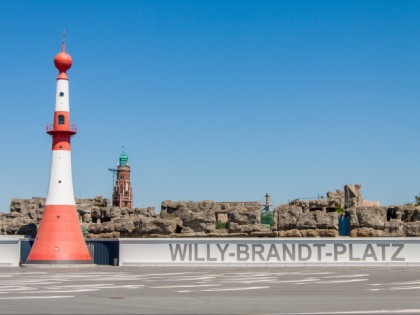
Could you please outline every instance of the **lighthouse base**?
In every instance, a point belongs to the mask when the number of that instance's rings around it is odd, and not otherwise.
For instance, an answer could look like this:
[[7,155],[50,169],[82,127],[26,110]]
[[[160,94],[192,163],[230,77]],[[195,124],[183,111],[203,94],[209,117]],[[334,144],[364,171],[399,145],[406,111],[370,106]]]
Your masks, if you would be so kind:
[[67,265],[86,265],[93,264],[92,258],[88,250],[79,222],[75,205],[46,205],[44,211],[40,226],[33,245],[27,260],[25,264],[32,265],[52,265],[56,266]]

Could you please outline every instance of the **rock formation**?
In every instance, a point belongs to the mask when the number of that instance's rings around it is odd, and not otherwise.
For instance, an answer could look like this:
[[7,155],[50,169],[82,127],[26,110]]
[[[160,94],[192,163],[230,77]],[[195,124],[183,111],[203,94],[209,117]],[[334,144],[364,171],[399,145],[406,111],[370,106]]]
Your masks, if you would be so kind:
[[[294,200],[289,203],[277,206],[273,211],[273,226],[261,224],[262,206],[260,202],[215,202],[210,200],[198,202],[170,201],[162,201],[160,213],[156,213],[154,207],[144,208],[126,208],[112,207],[109,200],[101,197],[90,199],[76,199],[76,204],[82,230],[88,238],[149,237],[263,237],[335,237],[339,235],[339,222],[345,217],[348,223],[350,237],[403,237],[420,236],[420,207],[412,205],[381,207],[377,203],[364,201],[361,195],[361,185],[346,185],[343,190],[327,193],[327,197],[314,200]],[[45,206],[45,198],[34,198],[28,199],[12,199],[9,214],[0,214],[0,234],[20,234],[35,237]]]
[[327,212],[323,210],[314,210],[310,211],[305,208],[293,205],[282,205],[274,209],[274,216],[276,219],[278,236],[283,237],[333,237],[338,236],[338,215],[336,211],[331,212]]
[[345,207],[348,208],[355,208],[361,206],[363,202],[363,199],[361,193],[361,185],[348,185],[344,186],[345,202]]
[[257,236],[275,236],[271,229],[261,225],[261,211],[262,205],[258,202],[216,202],[208,200],[200,202],[178,202],[166,201],[162,202],[161,210],[160,214],[161,218],[171,219],[176,218],[180,219],[180,224],[177,232],[183,236]]
[[294,200],[287,205],[280,205],[274,209],[274,217],[276,224],[276,230],[279,237],[334,237],[339,235],[339,218],[345,216],[349,216],[350,232],[349,236],[354,237],[407,237],[420,236],[420,207],[412,205],[381,207],[378,202],[364,201],[361,195],[361,185],[345,185],[343,191],[339,190],[327,193],[327,199],[311,200]]
[[[274,236],[270,229],[261,225],[261,204],[257,202],[226,202],[218,203],[213,201],[193,202],[183,202],[163,201],[160,214],[156,214],[154,207],[144,208],[122,208],[110,206],[110,201],[101,197],[97,197],[93,199],[76,199],[76,205],[82,230],[88,238],[148,237],[184,237],[207,236]],[[0,234],[21,234],[34,237],[40,222],[45,204],[45,198],[35,198],[29,199],[13,199],[11,203],[10,214],[0,214]]]

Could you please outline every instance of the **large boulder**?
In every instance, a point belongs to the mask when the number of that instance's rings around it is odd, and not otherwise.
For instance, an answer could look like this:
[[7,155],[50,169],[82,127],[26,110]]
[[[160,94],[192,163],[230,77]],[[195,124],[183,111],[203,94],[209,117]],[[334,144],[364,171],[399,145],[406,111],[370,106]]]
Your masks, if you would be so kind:
[[334,192],[327,192],[328,203],[328,207],[336,208],[337,207],[344,208],[345,206],[345,201],[344,203],[345,198],[345,194],[343,190],[337,190]]
[[154,217],[156,216],[155,207],[148,207],[146,208],[134,208],[133,211],[133,215],[140,215],[148,217]]
[[323,211],[315,211],[314,215],[317,229],[334,230],[338,231],[338,216],[337,212],[329,212],[327,213]]
[[420,236],[420,221],[415,221],[417,222],[407,222],[403,224],[404,235],[407,237],[415,237]]
[[356,213],[358,220],[360,228],[371,228],[379,230],[384,230],[385,226],[385,222],[387,222],[387,212],[386,208],[382,207],[360,207],[356,209]]
[[296,227],[297,229],[302,230],[314,230],[317,228],[317,224],[316,219],[315,212],[321,212],[319,211],[312,211],[310,212],[302,213],[297,222]]
[[404,236],[404,234],[403,223],[399,220],[391,220],[393,221],[385,222],[384,234],[383,235],[387,237],[400,237]]
[[42,216],[45,205],[45,198],[35,197],[29,199],[23,199],[13,198],[10,205],[10,217],[27,217],[35,222],[39,222]]
[[155,218],[145,217],[140,220],[135,222],[134,223],[134,229],[130,236],[140,236],[138,237],[164,235],[166,236],[174,234],[179,231],[180,233],[179,228],[182,224],[179,218],[167,219],[169,218]]
[[292,230],[278,231],[278,236],[281,237],[302,237],[301,231],[296,229],[290,229]]
[[277,227],[279,231],[282,230],[289,230],[296,229],[297,227],[298,222],[303,213],[303,209],[302,208],[298,206],[288,205],[282,205],[280,206],[275,208],[274,211],[274,215],[277,219],[278,217]]
[[400,216],[401,220],[404,222],[413,222],[420,221],[420,208],[419,206],[411,205],[403,205],[405,206],[396,207],[394,208]]
[[[304,212],[309,211],[309,202],[304,200],[299,199],[295,199],[289,202],[290,207],[291,206],[301,207]],[[282,205],[280,206],[284,206],[286,205]]]
[[359,228],[351,230],[350,235],[352,237],[380,237],[384,236],[384,230],[379,230],[372,228]]
[[358,216],[357,211],[356,209],[348,209],[346,210],[349,215],[350,219],[350,228],[352,229],[356,229],[360,227],[359,220]]
[[345,208],[355,208],[361,206],[363,203],[363,199],[361,193],[361,185],[359,184],[352,185],[354,184],[350,185],[346,185],[344,186],[345,204]]

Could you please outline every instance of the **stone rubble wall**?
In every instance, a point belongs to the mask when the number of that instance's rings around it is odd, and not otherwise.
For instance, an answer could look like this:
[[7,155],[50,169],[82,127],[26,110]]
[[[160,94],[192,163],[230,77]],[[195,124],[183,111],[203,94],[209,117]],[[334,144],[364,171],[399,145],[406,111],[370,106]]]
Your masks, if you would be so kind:
[[[187,237],[202,236],[234,236],[238,237],[255,236],[276,236],[271,229],[261,225],[261,212],[262,204],[258,202],[216,202],[208,200],[203,202],[166,201],[162,202],[161,210],[160,214],[161,218],[170,219],[179,218],[181,225],[178,226],[177,236]],[[227,223],[225,229],[216,229],[216,222]]]
[[408,205],[400,206],[378,207],[359,207],[346,209],[343,214],[336,212],[328,212],[325,210],[310,210],[304,207],[293,205],[280,205],[274,209],[274,214],[275,224],[279,237],[335,237],[339,236],[338,219],[340,215],[346,215],[350,216],[350,237],[420,237],[420,206]]
[[[274,236],[273,232],[260,224],[261,203],[255,202],[216,202],[212,201],[192,202],[183,202],[163,201],[160,214],[156,214],[154,207],[142,208],[122,208],[110,206],[110,200],[99,197],[91,199],[76,199],[76,206],[82,230],[88,238],[148,237],[183,237],[206,236]],[[12,199],[9,214],[0,214],[0,235],[18,234],[35,236],[41,220],[45,205],[45,198],[34,197],[30,199]],[[216,229],[216,220],[226,224],[225,229]]]
[[[109,200],[99,196],[91,199],[76,199],[76,205],[82,230],[88,238],[149,237],[323,237],[339,237],[339,216],[347,216],[350,220],[350,237],[420,237],[420,206],[411,205],[382,207],[365,205],[373,204],[363,200],[360,185],[346,185],[343,190],[327,193],[327,197],[314,200],[294,200],[287,204],[277,206],[272,212],[274,224],[269,226],[261,224],[262,204],[258,202],[217,202],[209,200],[199,202],[167,200],[161,203],[161,213],[156,213],[154,207],[130,209],[126,208],[112,207]],[[45,198],[34,197],[30,199],[12,199],[9,213],[0,213],[0,235],[12,235],[17,234],[35,236],[45,207]]]
[[299,206],[291,205],[282,205],[274,209],[274,216],[279,238],[280,237],[334,237],[338,236],[338,216],[337,212],[331,212],[327,213],[326,211],[320,210],[311,211]]

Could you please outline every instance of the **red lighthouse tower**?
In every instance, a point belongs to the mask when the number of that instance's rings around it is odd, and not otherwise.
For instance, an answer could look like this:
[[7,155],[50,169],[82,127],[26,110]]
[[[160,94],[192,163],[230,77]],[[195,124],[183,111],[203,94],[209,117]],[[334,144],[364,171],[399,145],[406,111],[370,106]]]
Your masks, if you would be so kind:
[[114,188],[113,195],[113,206],[119,207],[123,207],[132,208],[133,203],[133,199],[131,183],[130,176],[130,166],[128,162],[128,156],[124,150],[120,155],[119,159],[119,163],[117,169],[117,177]]
[[76,210],[72,179],[70,138],[76,134],[76,127],[70,124],[69,99],[69,86],[66,71],[72,66],[72,58],[65,50],[65,41],[63,35],[62,51],[55,56],[54,63],[59,72],[57,79],[56,104],[55,103],[54,123],[47,126],[47,133],[52,136],[52,155],[49,188],[43,215],[35,241],[27,260],[26,264],[92,264],[92,260],[83,237]]

